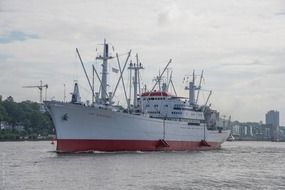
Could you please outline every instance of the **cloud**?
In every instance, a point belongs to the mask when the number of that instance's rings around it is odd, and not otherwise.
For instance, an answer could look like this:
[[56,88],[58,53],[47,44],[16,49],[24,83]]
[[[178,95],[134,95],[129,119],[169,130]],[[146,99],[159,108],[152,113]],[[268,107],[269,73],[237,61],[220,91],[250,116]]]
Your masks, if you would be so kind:
[[12,55],[4,54],[0,53],[0,64],[2,62],[6,62],[8,59],[14,57]]
[[269,69],[267,73],[269,74],[267,75],[274,75],[272,76],[280,75],[284,75],[285,73],[285,66],[282,65],[281,67],[273,68],[271,68],[270,71]]
[[1,43],[4,44],[9,43],[17,41],[24,41],[30,39],[34,39],[38,38],[38,36],[34,34],[29,34],[19,31],[12,31],[8,34],[0,37],[0,45]]
[[280,16],[284,16],[285,15],[285,11],[283,12],[279,12],[275,13],[275,15]]
[[256,59],[254,60],[243,62],[235,63],[237,62],[229,63],[225,63],[221,64],[221,66],[225,66],[226,67],[231,66],[242,67],[246,67],[259,66],[257,67],[261,66],[265,66],[269,64],[267,64],[262,62],[262,61]]
[[171,24],[173,22],[181,16],[181,11],[178,7],[176,3],[172,2],[172,3],[164,8],[158,15],[158,24],[161,26],[165,26]]
[[[77,79],[82,87],[83,101],[91,96],[83,88],[88,89],[85,77],[75,52],[75,47],[79,48],[87,69],[91,68],[91,64],[95,63],[96,49],[101,50],[100,44],[105,37],[120,53],[124,53],[131,49],[134,53],[138,52],[145,69],[142,74],[142,79],[149,87],[153,85],[151,81],[158,70],[163,68],[169,59],[173,57],[173,79],[176,85],[176,90],[180,92],[182,96],[187,96],[187,92],[183,88],[182,80],[184,76],[191,73],[194,68],[197,72],[204,69],[206,80],[205,88],[214,90],[213,97],[211,101],[221,112],[234,113],[233,118],[244,120],[249,119],[260,120],[270,106],[278,105],[281,113],[285,113],[285,107],[280,100],[276,101],[275,95],[282,97],[284,90],[282,83],[285,79],[284,70],[285,30],[283,13],[285,4],[278,1],[256,0],[240,2],[235,0],[202,1],[196,0],[185,0],[177,1],[159,0],[155,1],[149,0],[98,1],[56,0],[45,1],[31,0],[26,1],[18,0],[1,1],[0,12],[0,93],[6,96],[11,95],[18,101],[29,99],[38,101],[38,93],[22,88],[22,86],[36,84],[41,80],[49,84],[48,96],[61,100],[63,96],[63,83],[67,88],[72,90],[73,80]],[[124,91],[118,91],[117,97],[124,101]],[[125,81],[129,84],[128,79],[129,75],[125,75]],[[109,65],[117,63],[112,60]],[[111,76],[109,81],[115,81]],[[100,63],[96,62],[99,70]],[[255,100],[258,100],[258,107]]]

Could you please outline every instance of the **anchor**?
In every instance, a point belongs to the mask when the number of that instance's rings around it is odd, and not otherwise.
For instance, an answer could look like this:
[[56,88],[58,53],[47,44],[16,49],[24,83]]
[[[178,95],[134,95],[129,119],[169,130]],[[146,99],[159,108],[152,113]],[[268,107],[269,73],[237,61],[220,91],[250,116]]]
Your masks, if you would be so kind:
[[159,139],[159,140],[156,147],[169,147],[169,144],[163,139]]
[[199,146],[205,146],[210,147],[211,145],[206,142],[208,141],[204,140],[201,140],[199,144]]

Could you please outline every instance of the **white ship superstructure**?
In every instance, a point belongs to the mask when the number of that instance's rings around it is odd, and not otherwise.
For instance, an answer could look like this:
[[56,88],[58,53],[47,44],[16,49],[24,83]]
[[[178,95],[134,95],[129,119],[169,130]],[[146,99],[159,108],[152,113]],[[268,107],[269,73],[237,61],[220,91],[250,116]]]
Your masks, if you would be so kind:
[[[93,96],[91,105],[86,105],[81,102],[77,82],[75,85],[71,102],[46,101],[45,103],[51,116],[56,129],[57,143],[57,152],[103,151],[144,151],[167,150],[205,150],[218,148],[229,137],[229,131],[210,125],[211,111],[207,105],[208,99],[202,107],[196,103],[199,96],[195,97],[195,91],[200,90],[201,86],[201,81],[199,86],[195,86],[195,77],[193,73],[193,80],[189,82],[186,88],[189,92],[189,97],[185,98],[169,93],[170,84],[174,87],[171,77],[165,83],[161,80],[171,61],[171,59],[161,74],[156,78],[156,82],[152,89],[144,92],[140,92],[140,70],[144,68],[136,56],[137,60],[136,63],[129,63],[130,51],[123,66],[120,65],[118,54],[116,56],[120,73],[119,79],[115,87],[113,92],[107,92],[108,78],[108,59],[113,58],[109,55],[108,44],[104,42],[103,56],[96,57],[103,62],[102,67],[101,78],[93,65],[93,74],[95,73],[100,84],[100,92],[94,92],[94,84],[91,84],[78,50],[77,51],[89,84]],[[133,80],[132,87],[133,91],[132,104],[127,94],[125,84],[123,78],[123,74],[126,68],[133,74]],[[114,104],[113,99],[120,83],[122,84],[127,105],[126,108]]]

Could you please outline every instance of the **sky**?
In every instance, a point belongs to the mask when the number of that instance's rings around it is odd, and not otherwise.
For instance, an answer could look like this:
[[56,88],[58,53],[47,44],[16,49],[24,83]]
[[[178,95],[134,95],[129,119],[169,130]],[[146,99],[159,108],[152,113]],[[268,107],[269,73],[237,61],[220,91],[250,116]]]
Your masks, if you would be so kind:
[[[281,0],[182,0],[178,1],[170,0],[124,0],[120,1],[112,0],[99,1],[87,0],[80,1],[76,0],[0,0],[0,94],[5,98],[11,95],[17,101],[30,100],[39,102],[39,90],[22,88],[26,85],[39,85],[40,80],[49,85],[47,99],[63,100],[65,90],[68,100],[73,89],[74,80],[78,81],[80,88],[82,100],[90,99],[91,95],[88,84],[75,51],[78,48],[90,76],[92,63],[99,70],[101,65],[95,58],[100,52],[104,38],[115,49],[110,51],[113,56],[118,52],[121,64],[125,61],[127,51],[132,50],[131,60],[135,61],[135,54],[138,53],[140,60],[145,68],[142,72],[142,84],[147,84],[150,89],[154,83],[153,79],[164,67],[171,57],[173,61],[170,66],[173,72],[173,79],[176,89],[181,96],[188,96],[184,88],[183,78],[190,75],[194,69],[197,75],[204,69],[203,90],[199,99],[202,105],[205,101],[209,89],[213,91],[210,101],[212,107],[227,116],[232,115],[232,120],[247,121],[264,121],[266,111],[273,110],[280,110],[280,119],[281,125],[285,125],[285,100],[284,96],[285,88],[285,42],[285,1]],[[115,97],[123,104],[124,100],[123,91],[121,85]],[[109,86],[114,86],[117,77],[115,73],[109,74]],[[117,66],[116,59],[111,59],[109,68]],[[123,76],[127,84],[129,80],[127,73]]]

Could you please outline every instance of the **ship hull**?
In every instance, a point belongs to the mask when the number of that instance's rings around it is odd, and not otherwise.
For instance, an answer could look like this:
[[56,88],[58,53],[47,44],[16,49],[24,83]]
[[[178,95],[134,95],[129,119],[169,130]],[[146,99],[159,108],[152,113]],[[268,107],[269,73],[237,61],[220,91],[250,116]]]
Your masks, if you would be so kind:
[[80,152],[103,151],[111,152],[120,151],[171,151],[204,150],[208,150],[220,148],[221,143],[213,142],[207,142],[208,146],[201,143],[201,141],[197,142],[193,141],[164,141],[168,144],[164,145],[160,145],[160,140],[155,140],[151,141],[151,140],[146,141],[142,140],[86,140],[78,139],[80,140],[72,139],[57,139],[57,152]]
[[229,137],[229,131],[209,131],[202,126],[191,125],[186,122],[165,120],[150,118],[146,116],[129,114],[105,109],[73,104],[56,102],[45,102],[56,129],[57,143],[57,152],[78,152],[101,151],[158,151],[162,150],[169,151],[175,150],[179,151],[186,150],[209,150],[219,148],[223,142]]

